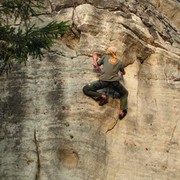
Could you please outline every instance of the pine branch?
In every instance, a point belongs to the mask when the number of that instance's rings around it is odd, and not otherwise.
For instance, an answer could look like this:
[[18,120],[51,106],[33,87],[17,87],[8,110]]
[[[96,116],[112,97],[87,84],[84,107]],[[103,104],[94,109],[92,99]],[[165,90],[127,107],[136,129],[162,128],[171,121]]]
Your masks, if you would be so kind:
[[[28,21],[29,21],[32,16],[39,16],[40,12],[39,10],[46,8],[43,5],[43,0],[1,0],[0,5],[0,10],[1,14],[5,15],[6,19],[10,19],[11,21],[13,17],[15,22],[19,19],[19,21],[24,23],[26,26],[27,22]],[[9,20],[8,21],[9,24]]]
[[43,50],[49,50],[50,48],[55,42],[54,40],[59,36],[65,34],[68,28],[67,22],[61,22],[59,23],[55,21],[53,21],[44,27],[40,28],[39,28],[34,25],[28,27],[27,31],[23,32],[20,28],[17,29],[13,27],[7,26],[0,26],[0,38],[4,43],[3,49],[1,46],[0,57],[1,72],[5,70],[14,63],[13,62],[12,58],[13,59],[20,63],[24,62],[25,64],[29,55],[33,57],[34,58],[39,58],[41,59],[43,55]]
[[[28,56],[32,56],[33,58],[37,58],[42,59],[44,50],[49,50],[50,48],[55,42],[54,40],[63,35],[67,32],[68,28],[67,22],[59,22],[53,21],[41,28],[37,27],[35,24],[31,25],[29,21],[32,16],[39,16],[37,12],[43,8],[43,0],[2,0],[0,3],[0,16],[1,14],[0,23],[0,73],[10,70],[14,63],[18,62],[19,63],[26,63]],[[15,17],[14,21],[19,19],[23,22],[24,26],[21,23],[21,26],[13,26],[12,21],[13,16]],[[11,21],[8,19],[10,17]],[[6,20],[6,25],[5,23]]]

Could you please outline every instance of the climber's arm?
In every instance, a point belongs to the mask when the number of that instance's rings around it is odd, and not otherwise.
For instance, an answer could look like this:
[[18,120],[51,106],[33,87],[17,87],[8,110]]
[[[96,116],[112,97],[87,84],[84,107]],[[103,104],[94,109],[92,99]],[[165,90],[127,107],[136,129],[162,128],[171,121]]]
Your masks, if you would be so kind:
[[98,57],[97,53],[93,53],[93,66],[97,66],[97,63]]
[[105,55],[103,56],[97,61],[97,65],[100,66],[104,63],[104,61]]
[[106,56],[104,56],[99,59],[98,58],[98,54],[97,53],[93,53],[93,65],[94,67],[101,66],[103,64],[104,60],[104,57]]
[[121,74],[121,75],[125,75],[126,73],[126,72],[123,65],[121,63],[119,70]]

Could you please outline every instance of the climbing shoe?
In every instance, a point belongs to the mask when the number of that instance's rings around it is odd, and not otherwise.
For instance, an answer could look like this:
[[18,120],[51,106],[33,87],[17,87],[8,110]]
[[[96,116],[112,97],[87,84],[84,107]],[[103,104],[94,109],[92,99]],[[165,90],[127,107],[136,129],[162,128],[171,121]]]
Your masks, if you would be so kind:
[[99,106],[102,106],[108,103],[108,102],[107,98],[102,98],[101,96],[101,99],[99,101]]
[[127,112],[127,110],[123,110],[123,114],[119,114],[119,119],[121,120],[126,116]]

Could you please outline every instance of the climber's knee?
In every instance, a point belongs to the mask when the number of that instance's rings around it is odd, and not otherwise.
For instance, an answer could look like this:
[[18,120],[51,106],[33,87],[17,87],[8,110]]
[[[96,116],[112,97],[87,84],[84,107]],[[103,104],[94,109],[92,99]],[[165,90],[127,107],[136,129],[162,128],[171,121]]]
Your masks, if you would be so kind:
[[125,89],[124,95],[127,97],[128,95],[128,91]]
[[85,85],[83,88],[83,93],[87,95],[90,89],[89,85]]
[[128,97],[128,91],[124,88],[122,92],[121,93],[121,97]]

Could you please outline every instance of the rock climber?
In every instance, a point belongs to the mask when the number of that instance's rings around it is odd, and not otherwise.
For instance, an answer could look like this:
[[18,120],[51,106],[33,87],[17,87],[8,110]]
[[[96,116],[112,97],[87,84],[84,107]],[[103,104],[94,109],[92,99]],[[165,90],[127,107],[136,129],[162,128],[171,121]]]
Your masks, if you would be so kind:
[[125,75],[126,71],[125,73],[124,67],[119,59],[116,57],[117,51],[116,47],[111,47],[109,48],[108,48],[105,54],[98,61],[98,57],[97,53],[93,53],[93,66],[95,67],[103,65],[102,73],[101,74],[98,80],[84,86],[83,89],[84,94],[90,97],[99,102],[99,105],[102,106],[108,103],[108,95],[96,91],[107,87],[114,89],[118,94],[119,92],[120,99],[120,103],[119,118],[120,120],[124,118],[126,116],[128,107],[128,99],[127,101],[128,96],[128,92],[124,86],[119,82],[119,76],[118,74],[120,71],[121,75]]

